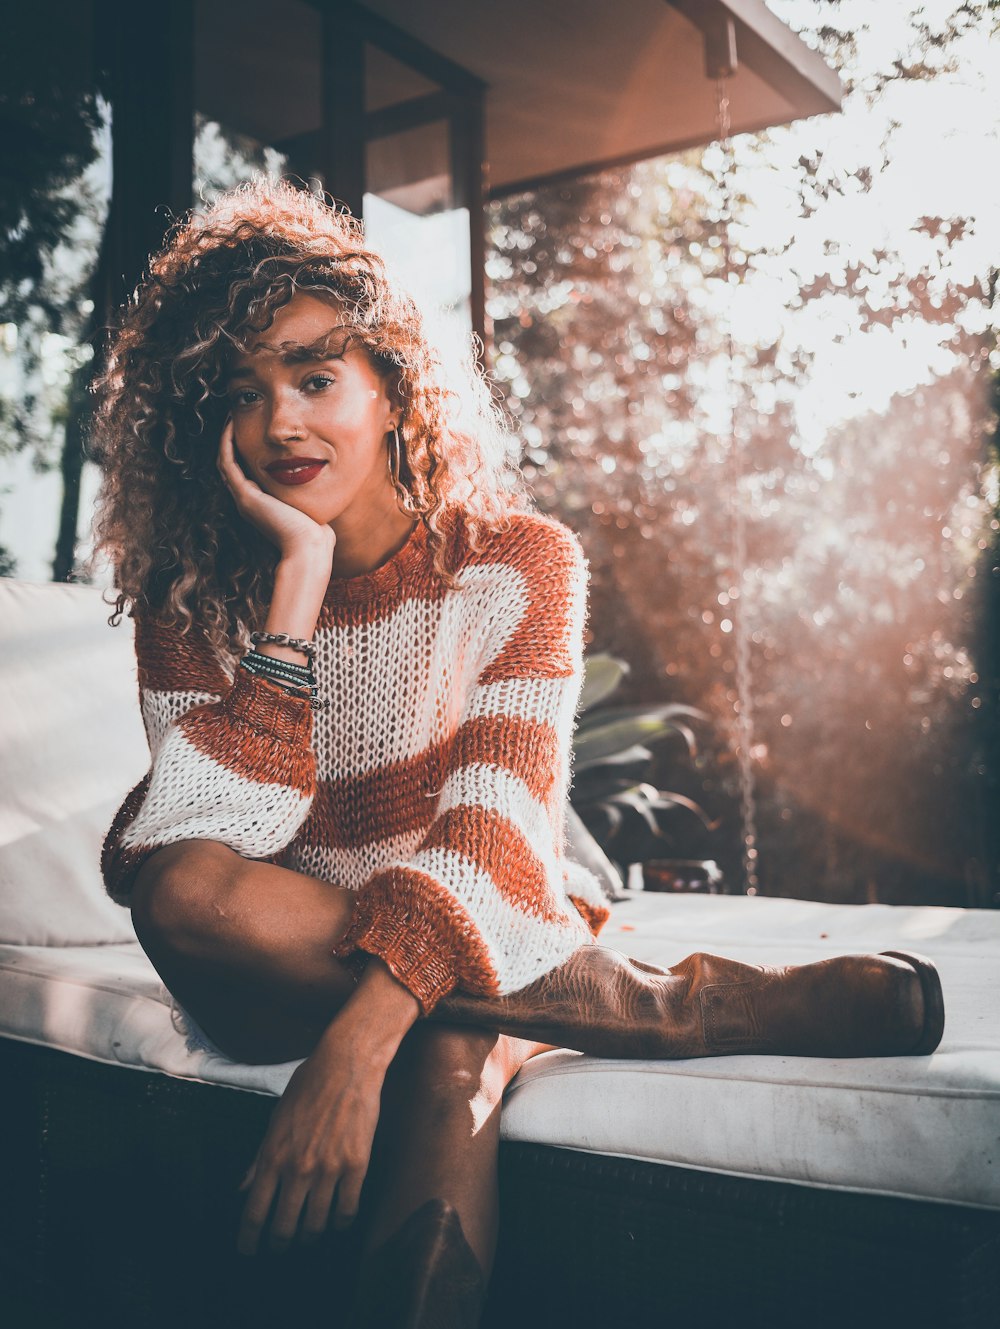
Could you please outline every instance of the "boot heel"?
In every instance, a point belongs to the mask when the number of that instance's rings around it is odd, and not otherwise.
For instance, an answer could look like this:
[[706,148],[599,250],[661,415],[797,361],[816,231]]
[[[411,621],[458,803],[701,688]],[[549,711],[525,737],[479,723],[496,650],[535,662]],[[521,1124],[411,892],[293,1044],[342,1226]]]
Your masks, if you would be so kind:
[[902,960],[911,966],[917,974],[921,984],[924,1004],[924,1028],[916,1043],[906,1055],[928,1055],[936,1049],[942,1039],[945,1019],[942,987],[936,968],[930,960],[919,954],[903,951],[887,951],[879,954]]

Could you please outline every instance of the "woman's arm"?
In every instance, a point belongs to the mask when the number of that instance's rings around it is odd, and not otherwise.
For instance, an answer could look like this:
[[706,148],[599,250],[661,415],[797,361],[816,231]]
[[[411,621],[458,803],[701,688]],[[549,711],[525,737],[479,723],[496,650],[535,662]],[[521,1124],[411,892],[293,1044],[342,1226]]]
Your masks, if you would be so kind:
[[152,757],[149,772],[121,806],[105,841],[101,865],[109,895],[127,905],[136,874],[152,852],[166,845],[190,839],[214,839],[249,858],[268,858],[288,845],[309,812],[315,791],[315,762],[311,747],[311,716],[308,701],[239,668],[230,682],[206,639],[194,629],[185,635],[139,613],[135,633],[141,705]]
[[[315,762],[311,747],[311,718],[308,701],[267,680],[239,669],[230,681],[203,634],[193,629],[184,635],[141,614],[136,616],[136,643],[142,711],[151,753],[151,769],[118,811],[104,845],[102,868],[109,895],[126,904],[137,872],[152,852],[168,844],[199,838],[218,840],[248,858],[268,858],[286,847],[309,813],[315,792]],[[279,548],[279,560],[265,630],[312,638],[331,572],[335,539],[333,531],[262,491],[245,476],[234,458],[231,424],[226,426],[220,446],[219,468],[240,514],[255,523]],[[304,657],[290,648],[263,645],[262,652],[301,662]]]

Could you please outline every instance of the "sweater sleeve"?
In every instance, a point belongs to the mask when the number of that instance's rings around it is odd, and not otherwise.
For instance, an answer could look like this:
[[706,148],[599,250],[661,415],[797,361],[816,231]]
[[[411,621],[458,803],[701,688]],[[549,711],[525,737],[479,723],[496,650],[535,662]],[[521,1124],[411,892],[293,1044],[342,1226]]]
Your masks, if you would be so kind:
[[565,803],[569,782],[572,733],[581,684],[587,569],[578,540],[564,526],[540,517],[522,518],[512,535],[494,538],[478,566],[459,573],[479,577],[477,623],[481,651],[450,748],[433,822],[413,856],[375,872],[359,891],[350,928],[333,952],[344,959],[359,950],[377,955],[417,998],[425,1014],[454,987],[482,995],[514,992],[558,965],[590,940],[609,914],[595,882],[580,901],[579,868],[571,877],[563,857]]
[[315,792],[315,763],[311,747],[311,714],[308,701],[239,668],[231,681],[205,637],[193,629],[185,634],[143,615],[136,615],[135,637],[140,703],[151,755],[150,770],[126,798],[106,835],[101,864],[107,892],[117,902],[127,904],[136,874],[151,853],[165,845],[196,838],[217,840],[250,859],[273,857],[290,842],[308,814]]

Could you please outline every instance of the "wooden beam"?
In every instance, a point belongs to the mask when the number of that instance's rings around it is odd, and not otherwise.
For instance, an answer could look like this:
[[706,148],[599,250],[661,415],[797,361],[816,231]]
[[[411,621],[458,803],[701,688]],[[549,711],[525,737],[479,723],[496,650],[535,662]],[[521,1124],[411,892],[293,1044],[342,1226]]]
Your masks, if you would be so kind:
[[428,124],[447,119],[465,106],[467,100],[448,93],[436,92],[406,100],[367,114],[365,118],[365,134],[368,141],[386,137]]
[[733,20],[739,61],[788,100],[808,108],[808,115],[840,110],[842,98],[842,87],[838,74],[805,45],[801,38],[758,0],[664,0],[705,33],[718,32],[728,18]]
[[444,56],[409,33],[350,0],[307,0],[327,17],[333,16],[342,29],[354,33],[415,70],[445,90],[460,95],[477,95],[485,91],[487,84],[460,65]]

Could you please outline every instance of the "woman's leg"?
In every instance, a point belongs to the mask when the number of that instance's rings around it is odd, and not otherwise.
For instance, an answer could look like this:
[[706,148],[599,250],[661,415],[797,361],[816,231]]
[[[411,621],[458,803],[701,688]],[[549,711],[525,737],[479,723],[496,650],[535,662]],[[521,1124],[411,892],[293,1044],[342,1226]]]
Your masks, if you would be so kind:
[[494,1257],[498,1222],[497,1158],[502,1094],[525,1061],[549,1046],[478,1031],[420,1022],[408,1033],[387,1076],[367,1189],[365,1248],[351,1327],[392,1325],[471,1329],[478,1322]]
[[355,988],[354,977],[331,953],[331,947],[349,925],[354,893],[328,882],[268,864],[246,860],[224,845],[204,839],[168,846],[151,856],[138,874],[132,897],[132,916],[140,942],[168,989],[190,1012],[218,1046],[236,1060],[252,1063],[274,1063],[308,1056],[324,1029]]
[[[748,965],[699,952],[662,972],[598,945],[584,945],[565,963],[518,992],[497,998],[452,993],[437,1004],[431,1020],[468,1025],[603,1056],[680,1058],[746,1052],[830,1056],[917,1055],[933,1051],[944,1027],[941,988],[932,964],[913,956],[844,956],[808,965],[783,968]],[[277,1061],[306,1055],[352,990],[352,975],[329,952],[348,925],[354,897],[342,888],[272,865],[249,861],[211,841],[192,841],[157,851],[140,872],[134,891],[133,913],[139,938],[167,985],[225,1052],[244,1061]]]

